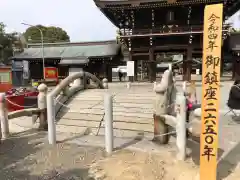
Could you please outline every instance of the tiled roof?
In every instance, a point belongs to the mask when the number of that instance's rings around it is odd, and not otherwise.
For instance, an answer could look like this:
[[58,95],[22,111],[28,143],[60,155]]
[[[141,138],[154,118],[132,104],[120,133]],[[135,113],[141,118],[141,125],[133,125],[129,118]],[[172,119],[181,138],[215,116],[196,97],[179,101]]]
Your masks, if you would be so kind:
[[[44,47],[44,57],[47,58],[61,58],[59,59],[66,58],[70,58],[87,57],[85,58],[94,57],[114,56],[118,54],[119,54],[121,47],[120,45],[116,43],[111,43],[113,44],[104,44],[88,45],[74,46],[48,47]],[[31,48],[27,48],[23,50],[25,51],[13,57],[12,59],[35,59],[42,58],[42,48],[40,47],[35,47]]]

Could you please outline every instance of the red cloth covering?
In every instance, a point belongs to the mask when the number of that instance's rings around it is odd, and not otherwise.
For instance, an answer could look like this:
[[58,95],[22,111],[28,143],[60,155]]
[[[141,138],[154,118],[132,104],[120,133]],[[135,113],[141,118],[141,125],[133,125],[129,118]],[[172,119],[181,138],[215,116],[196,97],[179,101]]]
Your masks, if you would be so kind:
[[33,96],[38,96],[39,92],[37,91],[33,91],[35,92],[27,92],[23,95],[26,97]]
[[19,94],[13,94],[17,91],[14,89],[11,90],[7,92],[6,93],[6,98],[7,98],[6,102],[6,106],[8,110],[8,112],[10,112],[24,109],[24,97],[37,96],[39,92],[37,91],[26,91]]
[[[6,96],[7,100],[6,101],[6,105],[9,113],[10,112],[24,109],[24,95],[15,95],[17,96],[11,95],[13,96]],[[13,103],[8,102],[10,101]]]

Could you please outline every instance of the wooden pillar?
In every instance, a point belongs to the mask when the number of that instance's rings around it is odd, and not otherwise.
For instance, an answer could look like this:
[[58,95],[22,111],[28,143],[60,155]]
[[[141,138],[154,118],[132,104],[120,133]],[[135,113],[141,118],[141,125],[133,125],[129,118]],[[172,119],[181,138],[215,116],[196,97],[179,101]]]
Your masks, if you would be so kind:
[[156,62],[154,58],[154,52],[153,48],[150,48],[149,51],[149,55],[148,70],[148,75],[150,82],[152,82],[156,81]]
[[102,79],[107,78],[108,71],[107,70],[107,62],[103,62],[102,65],[102,66],[100,74],[103,76]]
[[188,55],[184,56],[183,63],[183,81],[189,81],[190,83],[191,79],[192,63],[192,47],[189,47],[187,50],[187,54]]
[[107,78],[108,82],[112,82],[112,65],[111,64],[107,64]]
[[138,62],[136,59],[134,62],[134,81],[137,81],[138,80],[138,76],[137,78],[138,74]]
[[183,76],[182,80],[185,81],[187,81],[187,58],[186,54],[184,54],[183,59],[182,72],[182,76]]

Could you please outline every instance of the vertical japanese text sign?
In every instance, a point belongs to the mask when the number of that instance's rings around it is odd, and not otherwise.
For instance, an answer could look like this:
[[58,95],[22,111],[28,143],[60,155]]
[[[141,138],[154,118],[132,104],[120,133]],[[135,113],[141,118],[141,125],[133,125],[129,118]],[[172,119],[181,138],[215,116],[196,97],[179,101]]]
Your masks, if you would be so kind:
[[218,139],[218,123],[219,117],[220,77],[221,54],[222,40],[222,27],[223,19],[222,21],[223,8],[223,4],[215,4],[213,5],[208,5],[205,7],[204,18],[203,56],[203,60],[202,67],[203,70],[202,75],[202,89],[203,87],[202,96],[202,123],[201,133],[200,170],[200,180],[216,180],[217,172],[217,161]]

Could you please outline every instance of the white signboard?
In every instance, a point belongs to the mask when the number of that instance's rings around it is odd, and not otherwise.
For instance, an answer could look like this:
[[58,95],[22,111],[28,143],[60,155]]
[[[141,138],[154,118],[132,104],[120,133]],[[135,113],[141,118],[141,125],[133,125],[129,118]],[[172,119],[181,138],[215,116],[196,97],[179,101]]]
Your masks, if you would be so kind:
[[29,79],[29,62],[24,60],[23,61],[23,79]]
[[200,69],[196,69],[196,75],[199,75],[200,73]]
[[134,76],[134,61],[127,61],[127,76],[131,76],[129,77]]

